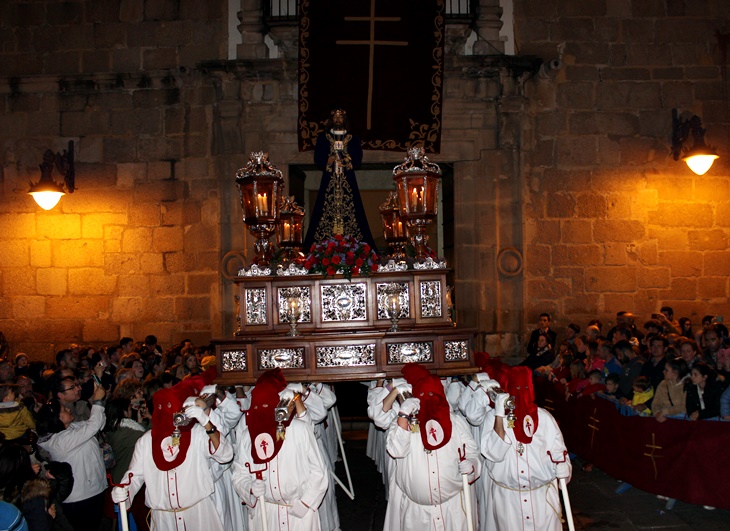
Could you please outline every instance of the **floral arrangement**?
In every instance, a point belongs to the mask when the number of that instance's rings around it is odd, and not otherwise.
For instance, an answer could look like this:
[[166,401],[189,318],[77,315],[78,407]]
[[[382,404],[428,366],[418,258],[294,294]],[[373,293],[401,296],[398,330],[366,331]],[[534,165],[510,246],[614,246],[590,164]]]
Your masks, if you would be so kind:
[[357,241],[354,237],[336,234],[333,238],[312,245],[310,252],[303,265],[312,274],[321,274],[325,277],[341,273],[348,281],[354,275],[359,275],[367,276],[378,269],[378,256],[367,243]]

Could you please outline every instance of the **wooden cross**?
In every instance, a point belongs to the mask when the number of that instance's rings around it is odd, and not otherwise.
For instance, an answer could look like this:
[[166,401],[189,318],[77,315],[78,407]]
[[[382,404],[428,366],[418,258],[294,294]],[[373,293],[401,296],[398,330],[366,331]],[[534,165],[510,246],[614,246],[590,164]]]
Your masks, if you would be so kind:
[[595,424],[588,424],[588,427],[592,429],[591,436],[591,441],[590,445],[591,451],[593,447],[594,437],[596,433],[599,429],[598,425],[601,421],[595,417],[598,408],[594,408],[592,415],[588,418]]
[[402,17],[375,17],[375,0],[371,0],[370,13],[370,17],[345,17],[345,21],[369,21],[370,25],[369,40],[336,40],[337,45],[369,45],[369,66],[368,89],[367,116],[367,130],[371,129],[372,102],[373,96],[374,62],[374,53],[376,45],[396,46],[408,46],[408,41],[387,41],[375,40],[375,22],[399,22]]
[[655,433],[652,433],[652,443],[644,445],[648,448],[651,449],[651,453],[644,453],[643,455],[648,457],[651,459],[654,469],[655,480],[657,479],[658,473],[657,467],[656,463],[655,458],[660,458],[664,456],[654,454],[655,450],[663,448],[660,446],[656,445],[655,437]]

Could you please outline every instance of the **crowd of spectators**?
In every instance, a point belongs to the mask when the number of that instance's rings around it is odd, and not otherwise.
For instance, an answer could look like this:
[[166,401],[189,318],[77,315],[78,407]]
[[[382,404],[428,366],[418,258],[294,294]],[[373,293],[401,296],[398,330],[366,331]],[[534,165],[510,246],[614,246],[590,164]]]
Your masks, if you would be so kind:
[[164,352],[153,335],[149,335],[141,342],[125,336],[118,343],[101,348],[73,345],[57,352],[54,364],[32,359],[22,351],[10,357],[8,344],[0,340],[0,477],[0,511],[12,519],[14,511],[20,510],[30,530],[98,530],[106,520],[110,529],[113,513],[106,474],[110,473],[114,482],[120,482],[129,465],[136,442],[151,425],[152,397],[157,390],[170,387],[188,376],[199,374],[215,360],[212,346],[195,347],[190,340],[184,340]]
[[536,378],[547,378],[563,389],[567,400],[594,395],[615,400],[625,414],[652,416],[661,423],[668,418],[730,420],[730,339],[722,316],[705,316],[697,330],[687,316],[675,321],[672,307],[662,307],[660,313],[653,314],[640,328],[631,312],[618,312],[615,326],[607,330],[599,320],[591,320],[582,334],[579,324],[570,323],[558,344],[558,333],[550,328],[551,317],[541,313],[537,329],[531,334],[525,360],[520,364],[532,368]]

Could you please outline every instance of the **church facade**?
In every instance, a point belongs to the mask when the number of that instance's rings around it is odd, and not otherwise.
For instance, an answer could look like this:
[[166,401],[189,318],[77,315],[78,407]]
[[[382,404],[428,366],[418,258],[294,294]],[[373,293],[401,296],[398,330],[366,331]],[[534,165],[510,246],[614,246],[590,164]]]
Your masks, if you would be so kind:
[[[234,333],[236,304],[230,276],[252,257],[254,239],[244,226],[234,175],[254,151],[265,151],[287,179],[312,163],[312,153],[297,149],[298,74],[296,23],[272,23],[263,16],[262,0],[144,0],[41,2],[10,0],[1,5],[0,151],[2,186],[0,201],[0,329],[16,350],[47,358],[69,342],[100,345],[154,333],[164,346],[188,336],[198,343]],[[729,6],[717,1],[629,0],[512,0],[513,54],[506,54],[499,0],[479,0],[477,17],[446,20],[441,149],[429,158],[450,171],[441,197],[448,212],[437,238],[453,272],[458,323],[478,330],[477,349],[507,356],[516,355],[541,311],[551,313],[558,327],[595,318],[611,324],[617,311],[626,310],[647,318],[665,304],[697,323],[704,314],[723,315],[728,311],[730,204],[727,166],[730,137],[727,68]],[[29,181],[37,181],[44,150],[65,150],[70,139],[75,143],[77,189],[50,211],[42,211],[27,193]],[[716,145],[720,157],[706,175],[698,176],[671,156],[672,109],[701,116],[708,144]],[[365,151],[364,163],[391,167],[403,161],[403,152]]]

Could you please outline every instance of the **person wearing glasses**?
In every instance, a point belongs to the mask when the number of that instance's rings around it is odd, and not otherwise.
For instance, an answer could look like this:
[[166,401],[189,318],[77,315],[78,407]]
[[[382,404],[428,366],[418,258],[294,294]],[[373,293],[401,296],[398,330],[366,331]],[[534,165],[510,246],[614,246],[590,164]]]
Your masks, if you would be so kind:
[[[106,482],[104,461],[96,435],[105,424],[105,411],[101,402],[106,394],[102,386],[96,384],[90,400],[91,406],[90,419],[83,421],[76,420],[70,408],[64,405],[60,398],[53,398],[38,411],[36,426],[39,437],[38,446],[48,454],[50,461],[68,462],[71,466],[74,480],[72,492],[62,504],[63,510],[75,531],[97,530],[101,520]],[[79,384],[72,379],[63,379],[59,387],[63,389],[55,395],[67,394],[69,398],[80,391]]]
[[91,413],[88,401],[81,399],[81,392],[82,388],[75,376],[66,375],[63,369],[56,372],[52,378],[51,393],[50,398],[58,400],[63,406],[71,411],[76,422],[89,420]]

